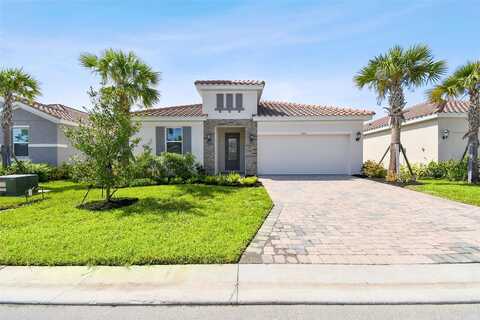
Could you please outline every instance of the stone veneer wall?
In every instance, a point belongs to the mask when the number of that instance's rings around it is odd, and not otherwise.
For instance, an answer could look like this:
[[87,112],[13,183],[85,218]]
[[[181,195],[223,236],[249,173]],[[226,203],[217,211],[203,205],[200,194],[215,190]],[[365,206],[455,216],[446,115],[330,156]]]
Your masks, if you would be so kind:
[[[213,120],[214,119],[204,121],[204,167],[208,175],[209,174],[215,174],[215,155],[216,127],[245,127],[245,175],[257,175],[257,124],[255,121],[248,119],[239,120],[231,119],[225,119]],[[253,136],[253,141],[249,140],[251,135]],[[208,134],[211,138],[210,143],[208,140]]]

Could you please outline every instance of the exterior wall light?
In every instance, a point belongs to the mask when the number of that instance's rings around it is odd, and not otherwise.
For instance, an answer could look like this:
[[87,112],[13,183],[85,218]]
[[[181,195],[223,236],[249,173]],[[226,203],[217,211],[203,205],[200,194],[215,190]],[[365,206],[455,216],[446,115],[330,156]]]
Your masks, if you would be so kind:
[[211,136],[209,133],[207,136],[207,141],[209,144],[212,140]]
[[442,132],[442,139],[444,140],[448,139],[450,131],[448,129],[444,129]]
[[253,142],[255,140],[255,136],[252,134],[250,134],[249,139],[250,137],[250,142]]
[[361,139],[362,133],[361,132],[357,132],[356,135],[355,140],[358,141]]

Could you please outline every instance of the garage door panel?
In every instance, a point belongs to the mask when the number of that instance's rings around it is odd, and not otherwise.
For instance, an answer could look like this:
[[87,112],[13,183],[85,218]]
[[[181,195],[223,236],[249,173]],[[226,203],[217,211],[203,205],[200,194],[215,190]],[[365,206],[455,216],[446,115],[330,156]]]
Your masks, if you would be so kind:
[[267,135],[258,137],[258,170],[259,174],[349,174],[350,140],[348,135]]

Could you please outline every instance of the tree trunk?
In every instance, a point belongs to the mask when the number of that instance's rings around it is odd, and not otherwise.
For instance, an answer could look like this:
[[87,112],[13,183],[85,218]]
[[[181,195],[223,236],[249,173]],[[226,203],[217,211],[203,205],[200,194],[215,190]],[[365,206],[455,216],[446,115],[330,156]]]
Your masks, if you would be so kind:
[[2,127],[3,133],[2,156],[2,163],[3,169],[11,165],[11,146],[12,140],[11,136],[12,132],[12,114],[13,112],[12,107],[14,100],[13,94],[8,94],[5,96],[4,107],[2,114]]
[[390,90],[389,101],[389,113],[391,125],[391,132],[390,155],[389,166],[388,171],[387,180],[393,182],[398,180],[400,165],[399,160],[400,162],[401,124],[403,117],[403,109],[405,105],[405,102],[403,90],[400,85],[391,87],[393,88]]
[[468,183],[479,183],[478,153],[479,141],[478,137],[478,133],[480,125],[480,92],[476,90],[470,93],[470,105],[468,113],[468,177]]
[[106,193],[105,194],[105,200],[110,203],[112,195],[110,182],[113,180],[112,172],[113,170],[111,162],[110,164],[107,164],[106,169],[106,177],[108,177],[106,180],[108,181],[106,185],[105,186]]

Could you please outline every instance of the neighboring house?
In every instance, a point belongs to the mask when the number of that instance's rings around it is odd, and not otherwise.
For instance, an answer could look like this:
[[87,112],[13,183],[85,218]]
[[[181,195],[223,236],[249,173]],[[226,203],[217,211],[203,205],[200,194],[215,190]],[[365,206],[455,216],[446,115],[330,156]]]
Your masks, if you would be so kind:
[[[467,102],[451,100],[442,105],[429,103],[423,103],[406,109],[405,116],[405,121],[402,125],[401,132],[401,142],[404,147],[410,163],[427,163],[431,161],[443,161],[451,159],[460,159],[465,151],[467,142],[463,137],[467,131],[467,118],[468,104]],[[364,130],[364,159],[379,161],[390,144],[390,127],[388,117],[383,117],[365,125]],[[388,153],[383,163],[387,164],[389,160]],[[402,164],[404,162],[403,155],[401,157]]]
[[134,118],[142,124],[138,135],[141,139],[137,152],[145,145],[149,145],[156,154],[166,151],[193,154],[209,174],[236,171],[249,175],[282,174],[352,174],[359,173],[362,162],[362,130],[364,121],[371,119],[374,113],[370,111],[314,105],[269,101],[261,101],[261,96],[265,85],[265,81],[239,80],[204,80],[194,82],[203,103],[198,104],[152,109],[134,112]]
[[[12,149],[18,160],[29,160],[36,163],[47,163],[51,165],[59,165],[77,152],[71,145],[63,132],[66,127],[77,126],[80,120],[87,117],[87,113],[59,104],[45,104],[18,99],[13,108]],[[0,128],[0,143],[3,143],[3,133]],[[0,100],[0,107],[3,107],[3,102]]]

